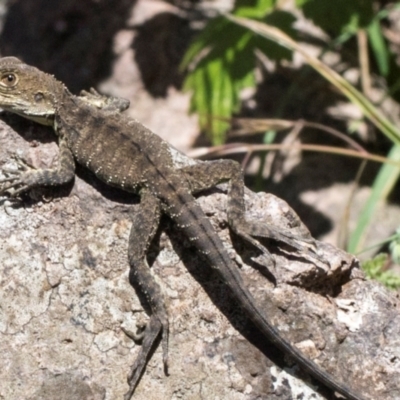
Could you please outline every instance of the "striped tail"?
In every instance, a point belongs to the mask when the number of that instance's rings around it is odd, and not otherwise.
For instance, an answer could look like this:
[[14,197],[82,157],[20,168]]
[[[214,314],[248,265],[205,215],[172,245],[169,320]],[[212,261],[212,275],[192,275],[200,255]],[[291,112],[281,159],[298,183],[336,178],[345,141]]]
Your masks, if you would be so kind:
[[263,313],[257,307],[253,297],[245,286],[237,267],[230,260],[222,242],[215,231],[210,222],[191,194],[177,191],[174,204],[167,206],[166,210],[169,215],[184,232],[195,247],[206,257],[213,269],[218,270],[223,280],[231,289],[242,308],[246,311],[248,316],[259,329],[265,337],[284,352],[294,357],[297,363],[312,376],[328,387],[341,394],[349,400],[365,400],[362,396],[356,394],[349,388],[345,385],[337,381],[334,377],[323,370],[319,366],[309,359],[304,356],[298,349],[282,338],[280,332],[271,324]]

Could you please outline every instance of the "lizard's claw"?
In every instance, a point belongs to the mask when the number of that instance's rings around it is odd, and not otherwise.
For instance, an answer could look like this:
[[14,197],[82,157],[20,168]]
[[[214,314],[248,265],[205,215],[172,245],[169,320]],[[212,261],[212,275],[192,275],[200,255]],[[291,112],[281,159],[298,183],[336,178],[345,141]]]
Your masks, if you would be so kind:
[[113,113],[119,113],[124,111],[129,108],[130,102],[126,99],[109,96],[102,95],[93,88],[91,88],[89,92],[84,90],[80,91],[80,99],[93,106],[99,109]]
[[[158,336],[163,332],[163,328],[157,316],[152,315],[146,327],[145,331],[143,335],[143,341],[142,346],[128,376],[127,383],[128,381],[129,388],[128,392],[124,396],[124,400],[130,400],[142,374],[143,374],[145,368],[150,354],[153,348],[155,342]],[[166,355],[164,352],[164,368],[167,369],[167,362]]]
[[[34,167],[30,165],[24,160],[17,156],[13,156],[19,169],[4,168],[0,171],[7,177],[0,179],[0,196],[7,194],[11,197],[16,197],[23,192],[27,190],[32,186],[29,182],[28,178],[32,175],[32,171],[37,171]],[[14,189],[11,192],[10,189]]]
[[255,237],[271,239],[281,243],[284,243],[297,250],[300,257],[305,259],[313,263],[318,262],[320,258],[317,251],[317,246],[315,240],[311,237],[298,236],[287,230],[277,229],[271,226],[266,225],[262,225],[254,221],[247,221],[235,225],[235,232],[244,239],[259,249],[264,256],[272,263],[275,263],[269,252]]
[[[1,183],[12,182],[0,189],[0,196],[7,194],[11,197],[16,197],[21,193],[29,189],[29,186],[23,184],[21,180],[19,175],[16,176],[3,179],[0,180],[0,185]],[[15,189],[11,191],[10,190],[10,189]]]

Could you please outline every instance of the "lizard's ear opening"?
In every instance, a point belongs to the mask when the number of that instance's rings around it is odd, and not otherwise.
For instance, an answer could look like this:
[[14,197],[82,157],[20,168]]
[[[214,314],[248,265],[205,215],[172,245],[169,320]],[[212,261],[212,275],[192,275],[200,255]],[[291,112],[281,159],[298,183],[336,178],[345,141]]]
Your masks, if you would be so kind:
[[34,99],[36,103],[38,103],[42,102],[44,98],[44,94],[41,92],[37,92],[36,94],[35,92]]
[[0,83],[2,86],[10,88],[16,86],[17,82],[18,84],[18,79],[16,75],[13,73],[6,73],[2,75],[0,79]]

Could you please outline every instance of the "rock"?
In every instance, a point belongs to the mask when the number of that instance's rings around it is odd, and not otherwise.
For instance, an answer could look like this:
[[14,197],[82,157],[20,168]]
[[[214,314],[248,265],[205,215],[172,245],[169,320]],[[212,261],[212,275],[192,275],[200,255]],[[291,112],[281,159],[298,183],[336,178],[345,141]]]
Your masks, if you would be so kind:
[[[126,377],[140,348],[122,330],[134,331],[147,317],[140,301],[128,281],[127,245],[131,219],[139,199],[106,186],[80,168],[74,183],[62,188],[34,190],[21,204],[5,204],[0,209],[0,351],[2,362],[0,373],[0,399],[14,400],[27,399],[122,399],[127,389]],[[396,296],[378,283],[365,280],[354,257],[332,246],[318,242],[317,249],[321,262],[315,265],[292,250],[271,241],[262,242],[271,250],[271,258],[260,257],[257,250],[228,232],[225,213],[226,195],[222,186],[199,198],[199,202],[214,226],[260,307],[285,337],[328,372],[352,386],[369,399],[397,399],[400,394],[399,358],[400,314]],[[287,399],[293,398],[314,399],[331,398],[326,388],[314,393],[322,385],[309,379],[292,361],[262,338],[232,298],[229,290],[166,217],[149,255],[153,271],[163,290],[170,319],[169,376],[164,375],[160,347],[155,351],[134,395],[135,399]],[[2,122],[0,126],[0,165],[13,165],[10,155],[16,152],[37,167],[48,167],[57,153],[56,145],[49,142],[36,146],[34,139],[42,136],[45,129],[29,123],[19,123],[28,134],[29,143]],[[247,217],[289,229],[307,237],[308,231],[286,203],[272,195],[246,191]]]

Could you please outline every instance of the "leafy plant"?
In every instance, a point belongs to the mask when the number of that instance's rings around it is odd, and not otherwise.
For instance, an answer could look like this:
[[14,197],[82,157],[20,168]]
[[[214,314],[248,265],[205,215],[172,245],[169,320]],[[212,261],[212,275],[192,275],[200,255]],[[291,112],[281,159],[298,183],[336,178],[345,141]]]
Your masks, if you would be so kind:
[[[311,66],[334,85],[351,101],[360,107],[366,117],[383,133],[395,144],[389,153],[388,158],[393,161],[400,161],[400,131],[359,91],[338,74],[316,58],[311,56],[306,52],[293,40],[278,29],[259,22],[233,16],[228,17],[239,24],[247,27],[253,31],[269,39],[273,39],[282,45],[294,51],[300,52]],[[388,196],[398,179],[400,173],[400,169],[396,166],[392,164],[386,164],[380,170],[374,183],[372,192],[362,212],[358,221],[357,226],[350,238],[348,250],[353,253],[358,252],[363,239],[372,220],[376,208],[379,203]]]
[[380,282],[386,286],[392,289],[396,289],[400,288],[400,276],[390,271],[384,269],[387,264],[388,264],[389,260],[388,254],[380,253],[370,260],[366,261],[362,263],[362,267],[366,274],[368,278],[376,280]]
[[[388,16],[390,8],[384,8],[378,9],[378,4],[372,1],[358,0],[347,1],[347,0],[328,1],[314,0],[296,0],[296,5],[301,8],[305,16],[310,19],[333,38],[332,43],[335,44],[341,43],[342,44],[358,34],[359,30],[366,30],[369,43],[377,68],[379,75],[386,78],[389,89],[393,97],[400,102],[400,71],[399,67],[395,61],[396,55],[391,52],[383,33],[381,21]],[[398,8],[400,4],[395,2],[391,8]]]
[[338,0],[332,1],[310,0],[296,0],[296,4],[303,12],[305,16],[313,21],[315,25],[320,27],[334,38],[344,34],[355,34],[359,28],[363,28],[368,26],[374,18],[373,2],[362,0]]
[[[342,77],[319,60],[308,55],[293,39],[296,35],[290,27],[294,17],[277,9],[275,0],[238,0],[229,21],[219,17],[211,21],[203,32],[194,42],[188,52],[184,61],[184,65],[191,68],[184,87],[193,91],[192,110],[199,113],[201,126],[210,134],[214,144],[223,143],[229,119],[240,108],[240,91],[245,87],[255,86],[254,70],[256,49],[264,52],[269,58],[277,60],[289,59],[291,51],[300,51],[308,63],[345,95],[352,102],[358,105],[368,119],[393,142],[393,147],[387,156],[390,160],[396,162],[400,160],[400,132],[365,96]],[[347,1],[343,0],[332,2],[320,0],[295,0],[306,16],[332,36],[331,46],[342,44],[362,31],[366,32],[376,62],[377,70],[382,77],[386,77],[389,87],[388,94],[395,96],[400,93],[400,70],[394,61],[394,57],[382,32],[381,21],[389,13],[387,8],[376,10],[378,3],[362,0]],[[362,211],[356,228],[350,238],[348,250],[354,253],[360,250],[378,204],[389,195],[397,181],[400,173],[400,169],[392,163],[382,166],[373,186],[371,195]],[[290,50],[290,53],[279,50],[278,45]],[[400,1],[393,6],[400,7]]]
[[[191,111],[198,112],[201,128],[208,133],[210,138],[215,145],[223,143],[225,139],[225,133],[229,126],[228,120],[240,107],[240,94],[242,89],[255,86],[255,66],[256,60],[255,51],[259,50],[275,60],[291,59],[291,52],[272,41],[262,39],[248,30],[228,20],[224,17],[217,17],[209,22],[202,32],[196,38],[185,55],[182,66],[189,69],[184,85],[185,89],[193,93],[191,100]],[[293,15],[275,8],[276,0],[237,0],[233,15],[250,18],[279,27],[294,38],[295,32],[291,27],[295,19]]]

